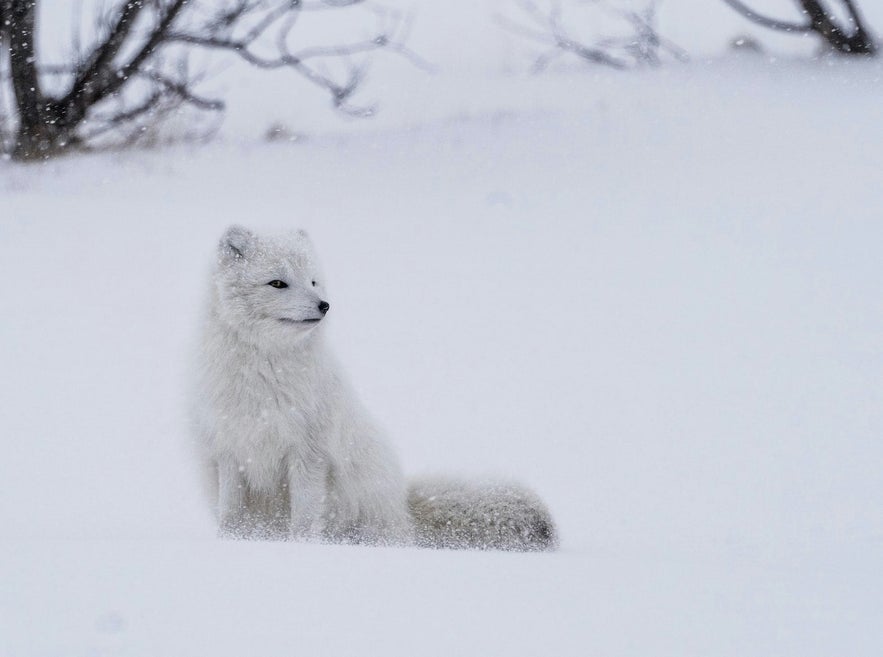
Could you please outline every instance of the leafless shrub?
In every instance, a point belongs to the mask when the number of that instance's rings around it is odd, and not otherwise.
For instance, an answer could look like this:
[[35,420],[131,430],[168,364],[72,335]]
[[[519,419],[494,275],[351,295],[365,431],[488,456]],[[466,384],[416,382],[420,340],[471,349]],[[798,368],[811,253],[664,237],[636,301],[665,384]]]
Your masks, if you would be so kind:
[[497,23],[508,32],[542,46],[542,50],[535,60],[533,68],[535,72],[542,71],[557,59],[565,55],[572,55],[591,63],[618,69],[624,69],[642,65],[658,66],[666,55],[679,60],[687,60],[686,52],[660,35],[656,27],[657,1],[651,0],[642,10],[626,9],[602,0],[595,0],[583,5],[590,5],[599,12],[617,20],[628,32],[622,36],[608,37],[589,43],[574,36],[564,17],[564,8],[560,0],[541,3],[534,0],[515,0],[514,5],[519,11],[517,17],[497,15]]
[[[182,108],[214,113],[224,108],[222,99],[203,96],[198,90],[204,75],[191,64],[195,51],[225,52],[260,69],[288,69],[326,92],[338,110],[357,116],[368,116],[375,110],[353,103],[353,96],[364,80],[367,55],[381,50],[395,53],[423,65],[404,45],[406,22],[393,13],[374,12],[377,24],[370,36],[357,42],[321,47],[295,48],[295,29],[307,12],[342,11],[367,2],[360,0],[119,0],[97,16],[99,38],[85,48],[76,37],[71,61],[56,65],[43,63],[36,46],[37,15],[40,0],[0,0],[0,136],[6,151],[19,160],[42,159],[73,148],[91,147],[111,135],[120,144],[148,138],[157,120],[181,114]],[[336,76],[328,73],[324,63],[332,60],[345,62],[347,73]]]

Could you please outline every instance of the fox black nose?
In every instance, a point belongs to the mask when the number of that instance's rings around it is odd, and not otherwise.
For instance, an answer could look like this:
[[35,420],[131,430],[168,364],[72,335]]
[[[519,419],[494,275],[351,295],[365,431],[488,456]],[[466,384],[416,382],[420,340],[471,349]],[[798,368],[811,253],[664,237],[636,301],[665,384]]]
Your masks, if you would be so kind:
[[330,308],[330,304],[327,301],[321,300],[318,305],[318,309],[323,315],[327,313]]

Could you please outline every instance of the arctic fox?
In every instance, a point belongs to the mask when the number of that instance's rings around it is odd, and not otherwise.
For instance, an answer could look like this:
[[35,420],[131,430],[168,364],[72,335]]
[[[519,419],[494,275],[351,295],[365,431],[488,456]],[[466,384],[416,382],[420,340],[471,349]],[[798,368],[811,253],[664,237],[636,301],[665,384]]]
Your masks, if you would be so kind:
[[547,509],[533,493],[516,484],[481,485],[442,479],[406,483],[395,455],[345,381],[338,366],[325,345],[321,322],[331,308],[310,240],[303,230],[279,237],[262,237],[242,227],[232,226],[221,238],[200,351],[196,414],[197,432],[216,496],[220,536],[234,538],[267,538],[478,549],[549,550],[557,545],[556,531]]

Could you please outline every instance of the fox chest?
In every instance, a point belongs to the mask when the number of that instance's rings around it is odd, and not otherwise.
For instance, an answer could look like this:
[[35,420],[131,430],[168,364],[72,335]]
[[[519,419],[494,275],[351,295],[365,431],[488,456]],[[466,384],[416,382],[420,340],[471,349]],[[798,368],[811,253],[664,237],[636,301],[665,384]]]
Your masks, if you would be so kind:
[[232,379],[218,397],[215,407],[216,446],[219,450],[232,455],[242,463],[284,459],[289,453],[306,448],[315,449],[319,434],[321,405],[316,403],[316,391],[304,381],[292,381],[279,377],[241,375]]

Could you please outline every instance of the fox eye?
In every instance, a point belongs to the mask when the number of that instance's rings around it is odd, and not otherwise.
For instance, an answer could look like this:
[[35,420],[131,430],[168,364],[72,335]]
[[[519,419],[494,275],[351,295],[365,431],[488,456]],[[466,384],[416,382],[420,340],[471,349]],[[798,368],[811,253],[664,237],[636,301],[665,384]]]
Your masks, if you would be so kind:
[[311,281],[313,287],[315,287],[317,284],[318,283],[314,280]]
[[267,284],[275,288],[280,289],[281,289],[289,287],[288,284],[283,281],[279,280],[274,280],[267,283]]

